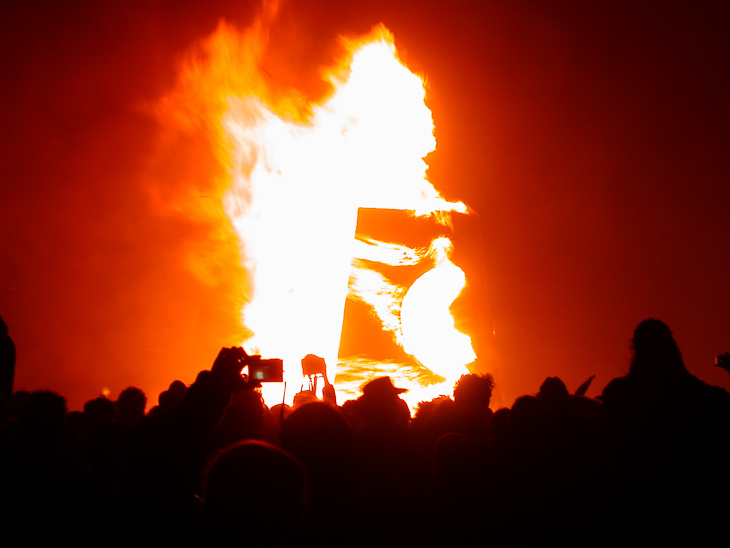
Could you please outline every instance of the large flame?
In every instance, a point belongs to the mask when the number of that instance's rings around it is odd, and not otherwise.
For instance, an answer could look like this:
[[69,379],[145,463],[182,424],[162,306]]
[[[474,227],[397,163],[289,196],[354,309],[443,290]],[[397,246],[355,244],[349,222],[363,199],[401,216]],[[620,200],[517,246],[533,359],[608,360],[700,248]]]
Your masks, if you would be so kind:
[[[426,107],[424,82],[399,61],[391,33],[380,24],[363,38],[343,41],[349,54],[324,73],[334,91],[320,104],[304,104],[299,96],[274,90],[256,61],[264,45],[260,27],[242,36],[223,24],[205,45],[206,60],[189,63],[182,85],[197,89],[198,96],[213,95],[205,115],[222,161],[229,169],[228,190],[223,197],[224,208],[239,237],[244,265],[250,280],[249,300],[242,310],[244,324],[253,333],[243,346],[266,357],[283,358],[290,395],[302,385],[300,359],[310,353],[326,358],[330,380],[334,381],[346,297],[364,300],[397,344],[433,373],[426,383],[423,373],[406,378],[396,375],[397,367],[383,368],[409,389],[412,404],[423,398],[420,386],[431,384],[433,395],[450,392],[453,382],[475,358],[469,338],[456,330],[448,308],[466,283],[463,272],[449,260],[450,240],[440,236],[427,251],[355,236],[359,208],[400,209],[417,216],[432,216],[439,225],[448,226],[451,212],[466,213],[466,205],[446,201],[426,178],[425,156],[435,149],[431,111]],[[407,289],[393,284],[378,270],[377,265],[417,265],[425,261],[434,266]],[[368,367],[349,368],[351,381],[359,384],[381,373]],[[264,394],[271,403],[281,397],[274,385]],[[349,395],[355,392],[343,379],[334,386]],[[448,387],[433,382],[443,378]]]

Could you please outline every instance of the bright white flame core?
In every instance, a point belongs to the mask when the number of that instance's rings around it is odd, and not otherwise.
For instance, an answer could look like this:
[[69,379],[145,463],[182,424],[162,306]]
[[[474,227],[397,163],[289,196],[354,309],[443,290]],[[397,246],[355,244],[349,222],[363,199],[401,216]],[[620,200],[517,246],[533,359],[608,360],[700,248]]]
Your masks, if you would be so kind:
[[404,348],[409,354],[413,355],[428,369],[452,382],[458,379],[459,367],[472,362],[476,359],[469,337],[455,329],[454,319],[448,310],[466,283],[464,272],[449,260],[451,243],[445,236],[432,241],[430,253],[435,263],[434,268],[426,272],[413,283],[404,297],[401,306],[401,327],[405,343]]
[[[246,344],[247,350],[283,359],[290,397],[302,383],[299,361],[309,352],[325,358],[330,367],[329,376],[333,380],[353,257],[395,265],[415,264],[426,258],[426,253],[395,244],[355,240],[358,207],[410,210],[416,215],[448,215],[449,211],[467,212],[463,202],[447,203],[427,180],[424,157],[436,147],[430,110],[426,107],[423,82],[398,61],[391,36],[381,27],[381,37],[357,48],[346,79],[330,78],[336,91],[326,103],[315,107],[307,123],[295,123],[277,115],[255,96],[232,100],[223,121],[232,146],[233,182],[223,202],[239,236],[254,294],[243,310],[244,324],[255,334]],[[406,295],[375,271],[357,267],[350,286],[359,298],[368,302],[399,344],[423,364],[453,383],[475,357],[468,337],[456,331],[448,309],[465,284],[464,273],[448,260],[449,239],[441,238],[432,243],[431,254],[436,266],[416,281]],[[267,386],[266,399],[275,400],[276,387]]]

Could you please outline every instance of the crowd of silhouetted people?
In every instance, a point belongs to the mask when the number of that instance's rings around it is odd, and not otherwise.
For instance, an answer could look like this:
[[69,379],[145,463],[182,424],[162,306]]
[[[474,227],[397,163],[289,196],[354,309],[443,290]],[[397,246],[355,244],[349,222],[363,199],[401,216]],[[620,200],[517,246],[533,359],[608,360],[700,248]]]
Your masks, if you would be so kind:
[[[559,378],[549,377],[531,394],[518,397],[512,407],[491,411],[490,402],[495,382],[490,374],[466,374],[448,395],[421,404],[413,416],[390,377],[375,378],[363,386],[361,397],[338,405],[330,388],[320,402],[313,394],[300,394],[293,406],[266,407],[256,387],[240,374],[243,363],[237,349],[224,348],[210,369],[201,371],[191,386],[174,380],[152,406],[140,388],[128,387],[114,401],[101,397],[87,401],[82,411],[69,412],[63,396],[50,391],[12,392],[12,371],[0,380],[0,518],[4,539],[21,541],[73,539],[80,542],[179,545],[222,542],[253,546],[284,545],[364,546],[379,543],[389,546],[435,546],[468,543],[486,545],[634,545],[664,542],[716,543],[724,541],[730,468],[730,394],[689,374],[668,326],[651,318],[635,328],[629,374],[611,381],[596,399],[570,393]],[[6,370],[16,355],[4,323],[0,322],[0,343]]]

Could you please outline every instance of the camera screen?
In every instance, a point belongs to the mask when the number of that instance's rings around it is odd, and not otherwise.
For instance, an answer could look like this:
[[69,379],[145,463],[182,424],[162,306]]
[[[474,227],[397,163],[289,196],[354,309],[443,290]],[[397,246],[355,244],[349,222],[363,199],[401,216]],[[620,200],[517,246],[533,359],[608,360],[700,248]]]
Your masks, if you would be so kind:
[[260,360],[256,363],[249,363],[249,377],[260,382],[283,382],[283,361],[280,359],[268,359],[264,360]]

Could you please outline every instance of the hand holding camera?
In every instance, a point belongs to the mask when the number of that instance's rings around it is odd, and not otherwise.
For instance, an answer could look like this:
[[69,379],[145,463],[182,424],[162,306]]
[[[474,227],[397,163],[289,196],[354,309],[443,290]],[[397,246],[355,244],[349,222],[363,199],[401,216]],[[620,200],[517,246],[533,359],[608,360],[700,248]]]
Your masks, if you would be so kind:
[[729,372],[730,372],[730,353],[726,352],[726,353],[718,355],[716,359],[715,365]]
[[232,391],[247,387],[248,386],[241,374],[242,370],[246,363],[248,356],[242,347],[223,347],[216,358],[211,370],[218,377],[219,377],[226,386],[230,386]]
[[[212,367],[212,371],[227,383],[236,389],[250,387],[260,387],[260,382],[283,382],[283,361],[279,359],[262,359],[260,355],[248,355],[242,347],[222,347]],[[249,368],[247,377],[241,373],[245,367]]]

